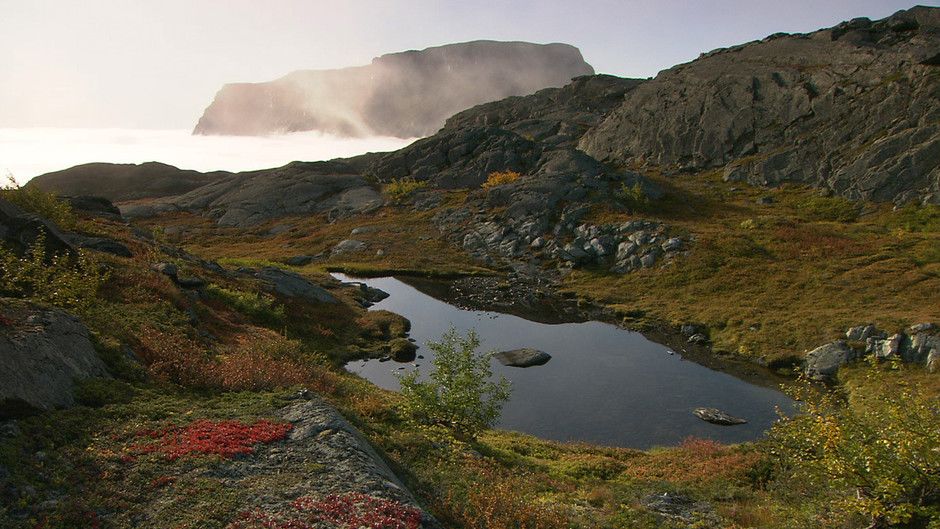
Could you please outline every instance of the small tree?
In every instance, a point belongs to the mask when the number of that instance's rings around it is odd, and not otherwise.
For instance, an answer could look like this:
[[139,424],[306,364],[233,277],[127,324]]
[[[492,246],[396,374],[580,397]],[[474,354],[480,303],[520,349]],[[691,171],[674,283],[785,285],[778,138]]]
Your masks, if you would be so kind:
[[789,479],[816,491],[808,496],[821,501],[843,522],[854,516],[864,517],[872,528],[903,526],[917,520],[917,527],[940,529],[940,406],[927,386],[899,380],[888,383],[882,367],[872,366],[865,375],[863,387],[853,392],[851,398],[841,390],[823,391],[805,385],[790,395],[802,402],[804,413],[779,421],[770,432],[773,451],[781,465],[781,479]]
[[459,440],[473,440],[483,430],[494,425],[499,416],[503,404],[509,399],[510,393],[509,381],[502,377],[494,383],[490,366],[491,354],[481,355],[476,352],[481,342],[473,329],[464,338],[452,327],[439,342],[431,342],[427,345],[436,353],[433,362],[434,368],[427,381],[418,381],[420,374],[418,370],[399,376],[405,411],[409,419],[424,427],[445,427]]

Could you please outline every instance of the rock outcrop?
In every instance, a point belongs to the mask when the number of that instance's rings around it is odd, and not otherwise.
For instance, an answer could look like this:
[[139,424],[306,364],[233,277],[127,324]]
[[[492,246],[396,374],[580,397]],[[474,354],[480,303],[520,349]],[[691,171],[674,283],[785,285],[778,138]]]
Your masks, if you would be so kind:
[[622,104],[580,140],[580,148],[597,159],[634,166],[651,165],[680,172],[725,167],[725,179],[763,185],[797,182],[819,186],[849,198],[880,201],[940,203],[940,8],[916,7],[876,22],[861,18],[809,34],[774,34],[764,40],[709,52],[697,60],[665,70],[654,79],[628,91]]
[[423,136],[436,132],[450,115],[477,104],[532,92],[543,88],[566,85],[572,77],[593,74],[593,68],[585,62],[577,48],[564,44],[536,44],[520,42],[474,41],[385,55],[373,60],[370,65],[336,70],[297,71],[271,82],[228,84],[220,90],[195,127],[194,134],[262,135],[271,133],[313,130],[348,136],[386,135],[406,138]]
[[697,417],[707,422],[718,425],[729,426],[743,424],[748,422],[744,419],[736,417],[716,408],[703,408],[695,408],[692,413]]
[[359,501],[379,500],[398,511],[414,513],[422,529],[436,529],[442,527],[433,517],[422,510],[411,493],[357,429],[346,420],[337,410],[318,397],[304,389],[297,401],[281,411],[283,419],[294,425],[286,440],[276,445],[259,447],[255,457],[225,461],[217,474],[222,476],[227,486],[236,487],[244,480],[278,475],[288,469],[312,469],[309,478],[294,482],[290,487],[272,488],[270,492],[253,497],[250,503],[244,506],[244,527],[266,526],[289,527],[309,527],[309,513],[298,509],[296,501],[299,497],[320,500],[332,497],[355,497]]
[[147,205],[122,208],[124,214],[130,216],[145,216],[173,210],[184,210],[203,213],[215,218],[221,226],[249,227],[278,217],[329,213],[331,219],[374,210],[384,204],[380,192],[352,167],[340,161],[327,162],[293,162],[280,168],[231,174],[183,195]]
[[854,360],[871,355],[878,361],[895,361],[925,366],[930,373],[940,369],[940,327],[933,323],[928,322],[912,325],[906,332],[900,331],[891,335],[879,329],[873,324],[862,325],[849,328],[846,332],[846,338],[850,341],[838,340],[812,350],[805,356],[804,371],[809,378],[820,381],[832,381],[842,366]]
[[0,198],[0,243],[18,254],[23,253],[36,243],[38,238],[44,238],[45,250],[51,254],[74,254],[75,249],[64,234],[51,222],[38,216],[27,213],[13,203]]
[[138,164],[90,163],[76,166],[65,170],[47,173],[32,179],[25,185],[64,196],[94,195],[116,202],[180,195],[231,174],[224,171],[209,172],[205,173],[180,169],[171,165],[155,162]]
[[505,366],[518,367],[524,368],[543,365],[547,363],[552,357],[544,351],[528,348],[511,350],[499,352],[492,356]]
[[74,382],[80,379],[109,376],[107,369],[92,345],[88,329],[74,317],[59,309],[48,309],[9,299],[0,299],[0,390],[0,418],[14,416],[36,410],[47,410],[75,405]]

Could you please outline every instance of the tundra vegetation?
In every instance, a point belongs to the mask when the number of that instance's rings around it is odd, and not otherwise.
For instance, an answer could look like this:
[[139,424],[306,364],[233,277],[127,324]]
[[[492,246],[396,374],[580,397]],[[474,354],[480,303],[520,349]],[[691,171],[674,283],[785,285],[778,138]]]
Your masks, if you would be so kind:
[[[238,506],[311,475],[306,471],[226,486],[214,472],[229,456],[248,457],[261,445],[278,442],[288,427],[275,415],[301,387],[317,392],[342,410],[385,455],[428,510],[447,526],[471,528],[654,527],[938,527],[938,378],[917,367],[862,365],[842,370],[834,390],[798,384],[795,396],[804,402],[804,414],[781,421],[767,440],[730,446],[699,439],[646,451],[544,441],[526,435],[490,429],[508,388],[490,380],[487,357],[476,355],[477,339],[450,333],[433,345],[439,359],[427,382],[405,377],[401,395],[384,391],[344,371],[355,340],[379,340],[397,323],[361,309],[348,292],[335,291],[342,304],[328,307],[301,303],[262,292],[254,282],[198,270],[208,281],[204,296],[188,296],[168,278],[149,269],[154,260],[174,260],[158,246],[138,240],[124,224],[104,218],[76,216],[78,230],[114,238],[135,249],[132,259],[101,254],[70,259],[44,255],[35,247],[23,257],[4,252],[3,295],[73,309],[92,330],[98,349],[116,378],[85,381],[77,391],[81,406],[18,419],[17,430],[0,441],[0,465],[10,474],[0,517],[28,511],[27,527],[134,527],[144,518],[151,527],[264,527]],[[772,270],[781,265],[754,248],[762,248],[786,263],[813,251],[819,266],[833,266],[865,242],[864,234],[895,241],[925,262],[896,261],[886,269],[925,274],[921,282],[934,282],[938,258],[928,249],[937,232],[937,214],[930,208],[908,208],[891,215],[877,210],[855,220],[820,220],[796,206],[811,194],[786,188],[770,211],[757,217],[741,200],[706,208],[715,218],[694,218],[667,197],[660,214],[681,220],[716,243],[680,266],[716,291],[701,290],[710,301],[723,291],[721,276],[744,260]],[[199,226],[174,241],[206,257],[240,259],[239,239],[207,237],[209,228]],[[327,501],[338,508],[355,500],[340,497],[299,500],[297,518],[312,526],[322,520],[308,502]],[[255,263],[273,263],[285,235],[259,240]],[[400,254],[381,261],[361,260],[343,266],[395,268],[414,254]],[[46,263],[38,283],[24,286],[13,263],[28,267]],[[405,216],[420,230],[425,230],[421,214],[393,207],[386,212],[392,223]],[[782,228],[789,234],[808,232],[802,249],[776,238]],[[663,495],[689,507],[678,514],[655,506]],[[349,224],[322,226],[317,236],[336,239]],[[576,274],[569,285],[599,285],[586,270]],[[306,276],[325,282],[323,264],[302,267]],[[434,256],[443,269],[467,266],[446,254]],[[15,321],[17,304],[0,308],[5,327]],[[820,238],[832,242],[847,239],[855,243],[815,248]],[[661,282],[680,275],[676,270],[657,271]],[[35,502],[53,495],[60,499],[41,508]],[[136,360],[129,359],[121,344],[130,344]],[[196,273],[191,262],[178,261],[186,272]],[[611,288],[626,289],[632,277]],[[754,227],[740,228],[746,219],[754,219]],[[174,222],[193,222],[181,215]]]

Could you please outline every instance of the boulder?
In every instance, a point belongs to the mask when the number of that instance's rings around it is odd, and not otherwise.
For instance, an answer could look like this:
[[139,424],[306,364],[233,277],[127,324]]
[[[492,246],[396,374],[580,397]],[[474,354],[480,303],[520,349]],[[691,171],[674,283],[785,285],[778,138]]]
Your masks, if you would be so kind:
[[159,262],[152,265],[151,269],[169,277],[175,282],[178,276],[178,266],[175,264],[167,262]]
[[367,244],[361,241],[352,239],[346,239],[335,245],[331,251],[331,256],[337,256],[349,253],[354,253],[363,251],[367,248]]
[[298,255],[287,258],[284,262],[288,265],[293,266],[304,266],[311,263],[315,258],[314,256],[306,255]]
[[502,365],[514,367],[530,367],[544,365],[551,359],[551,355],[543,351],[530,348],[521,348],[497,353],[493,355]]
[[821,346],[807,353],[805,360],[805,374],[811,379],[821,381],[825,381],[830,380],[835,377],[840,367],[856,358],[856,353],[842,339],[834,342]]
[[397,362],[413,362],[416,358],[417,346],[406,338],[395,338],[389,344],[389,355],[391,359]]
[[111,201],[104,197],[85,195],[79,195],[77,196],[66,196],[60,197],[64,200],[75,210],[95,215],[99,215],[112,218],[120,217],[121,212]]
[[677,251],[681,249],[683,245],[682,239],[677,237],[673,237],[666,240],[661,246],[662,250],[667,253]]
[[44,236],[46,254],[75,255],[74,247],[52,222],[35,215],[28,214],[11,202],[0,198],[0,241],[17,253],[22,253],[32,246],[40,236]]
[[121,257],[129,258],[133,256],[129,248],[122,243],[112,239],[101,237],[86,236],[77,234],[67,234],[66,237],[74,246],[81,248],[114,255]]
[[852,341],[859,341],[863,342],[868,340],[870,338],[884,338],[885,334],[878,330],[874,324],[869,324],[865,325],[857,326],[851,328],[846,331],[846,339]]
[[716,408],[711,408],[701,407],[693,410],[693,414],[704,421],[714,424],[723,425],[737,425],[747,423],[746,419],[738,418]]
[[13,324],[0,327],[0,419],[31,411],[68,407],[75,404],[74,385],[76,380],[97,377],[109,377],[107,368],[93,347],[88,329],[76,318],[62,310],[45,308],[11,300],[0,300],[0,306],[4,307],[4,318]]
[[337,299],[323,288],[315,284],[300,274],[272,267],[264,267],[255,273],[256,277],[263,282],[264,288],[275,293],[286,297],[297,298],[313,303],[324,303],[333,304],[338,303]]

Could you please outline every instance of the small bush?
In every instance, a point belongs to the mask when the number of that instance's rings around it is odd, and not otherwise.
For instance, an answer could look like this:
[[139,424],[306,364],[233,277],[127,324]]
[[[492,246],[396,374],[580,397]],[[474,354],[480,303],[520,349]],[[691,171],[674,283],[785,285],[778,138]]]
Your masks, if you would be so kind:
[[302,385],[323,394],[333,392],[338,382],[337,377],[324,366],[325,361],[317,363],[304,352],[300,342],[279,336],[268,339],[255,339],[242,345],[231,353],[220,357],[218,363],[207,376],[218,386],[228,390],[248,390],[252,391],[267,390]]
[[393,202],[397,203],[402,201],[414,192],[427,187],[428,181],[418,181],[413,178],[407,177],[399,179],[394,179],[385,186],[384,190],[386,194]]
[[856,221],[860,213],[860,208],[859,204],[845,198],[839,197],[824,197],[815,195],[795,201],[792,205],[808,220],[817,221],[841,222],[848,223]]
[[795,485],[807,491],[806,497],[814,498],[835,514],[834,526],[840,526],[857,515],[866,518],[873,527],[938,527],[940,523],[940,453],[937,449],[940,420],[936,399],[928,388],[902,381],[890,384],[885,383],[883,369],[873,365],[865,375],[865,392],[852,403],[841,392],[819,391],[807,385],[790,391],[793,397],[804,404],[803,414],[780,420],[771,431],[772,453],[777,458],[782,478],[790,480],[786,487],[791,489]]
[[491,355],[480,355],[476,352],[480,342],[475,332],[471,330],[466,337],[462,337],[453,328],[442,336],[441,342],[431,342],[427,345],[436,353],[433,362],[434,368],[427,381],[419,381],[419,369],[399,377],[406,415],[421,427],[444,427],[460,440],[473,440],[483,430],[493,425],[498,418],[503,404],[510,398],[509,382],[503,377],[497,382],[491,381],[492,372],[490,367]]
[[936,205],[926,205],[922,206],[912,205],[908,205],[895,212],[894,216],[891,222],[899,228],[909,232],[936,232],[940,231],[940,206]]
[[157,430],[144,430],[137,433],[138,438],[151,438],[153,442],[143,442],[130,447],[133,451],[144,453],[160,453],[170,460],[175,460],[185,456],[196,455],[216,455],[229,459],[239,455],[252,454],[256,444],[267,444],[284,439],[292,428],[292,424],[260,420],[252,424],[248,424],[235,420],[213,421],[204,419],[195,421],[185,426],[172,426]]
[[540,502],[534,497],[537,493],[533,485],[537,483],[532,476],[524,471],[507,472],[485,467],[473,472],[464,490],[450,490],[440,501],[439,509],[468,529],[566,529],[572,526],[567,514],[558,506],[551,502]]
[[84,380],[77,384],[75,390],[75,397],[77,402],[83,405],[91,407],[100,407],[109,404],[129,402],[133,397],[135,393],[133,387],[125,382],[109,379],[96,378]]
[[228,525],[226,529],[312,529],[322,527],[377,529],[417,529],[421,528],[422,514],[418,509],[395,501],[355,492],[340,494],[330,494],[323,498],[301,497],[290,503],[291,510],[286,513],[268,513],[258,510],[241,513],[236,521]]
[[97,264],[81,252],[76,257],[54,254],[48,257],[45,245],[45,236],[41,233],[21,258],[9,250],[0,246],[0,295],[11,297],[22,298],[67,308],[84,309],[94,301],[99,287],[106,278],[106,274],[99,270]]
[[519,172],[513,171],[496,171],[489,174],[486,181],[482,184],[482,188],[485,190],[504,185],[517,181],[522,176]]
[[640,183],[638,182],[629,187],[626,183],[622,183],[620,189],[615,192],[616,199],[626,208],[631,211],[642,211],[650,207],[651,201]]
[[260,324],[277,327],[283,326],[285,322],[285,311],[283,305],[279,304],[272,296],[229,289],[213,284],[206,286],[206,293],[212,298],[220,301],[235,310],[243,314],[253,321]]
[[70,205],[53,194],[45,192],[33,187],[21,187],[9,176],[9,184],[0,190],[0,197],[16,205],[25,211],[38,215],[47,219],[63,229],[71,229],[75,227],[77,219]]

